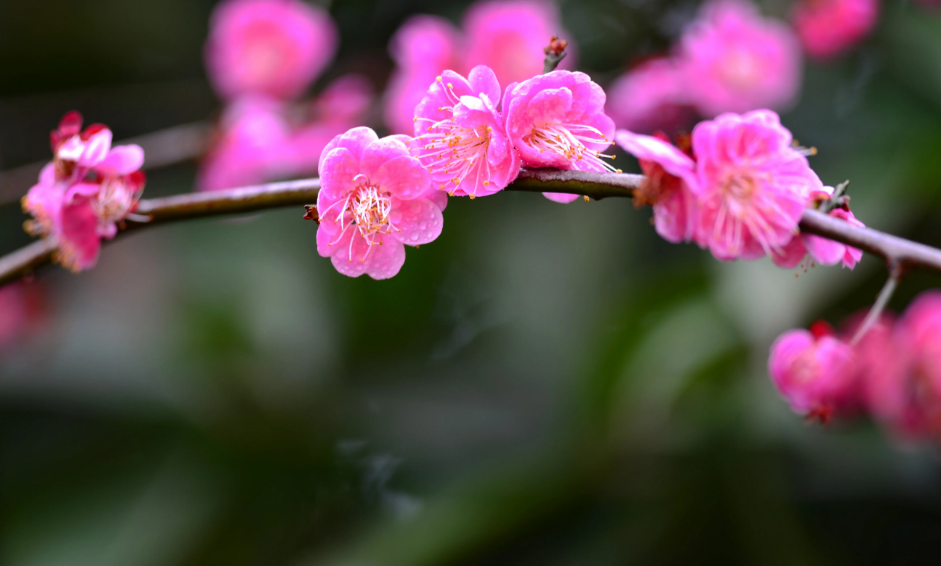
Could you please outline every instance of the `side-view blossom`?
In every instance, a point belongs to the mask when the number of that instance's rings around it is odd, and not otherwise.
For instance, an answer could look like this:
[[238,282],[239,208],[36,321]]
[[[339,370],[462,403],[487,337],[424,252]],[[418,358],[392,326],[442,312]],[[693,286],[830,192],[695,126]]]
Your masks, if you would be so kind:
[[453,71],[445,71],[432,85],[425,97],[415,110],[415,138],[412,144],[413,153],[430,173],[436,186],[452,195],[473,197],[491,195],[503,189],[516,178],[520,169],[520,158],[507,138],[501,113],[497,109],[502,94],[499,82],[491,69],[483,65],[473,68],[466,79]]
[[630,70],[614,81],[608,90],[608,98],[607,111],[618,127],[639,133],[648,134],[661,130],[669,132],[677,131],[687,124],[691,125],[692,113],[684,78],[676,62],[669,58],[657,58],[645,62]]
[[24,210],[33,216],[33,221],[27,223],[27,230],[36,235],[55,237],[57,243],[56,260],[74,273],[93,267],[97,260],[102,238],[109,239],[116,235],[119,223],[136,207],[145,183],[145,176],[140,170],[144,160],[143,150],[135,145],[111,147],[112,133],[103,125],[93,125],[80,132],[82,120],[78,113],[73,112],[66,115],[57,131],[51,135],[54,160],[42,170],[37,185],[33,186],[22,201]]
[[792,20],[803,48],[810,56],[821,59],[829,58],[839,54],[854,46],[866,37],[878,21],[879,7],[879,0],[801,0],[794,5],[792,12]]
[[[503,102],[503,113],[506,120],[506,130],[512,144],[519,152],[523,165],[533,167],[552,167],[565,170],[608,172],[620,172],[601,158],[614,158],[602,153],[612,145],[615,128],[613,120],[605,114],[604,108],[606,97],[604,91],[583,72],[553,71],[508,87]],[[578,195],[554,193],[543,193],[549,198],[558,202],[572,202]]]
[[443,224],[442,212],[447,194],[432,188],[431,176],[422,166],[419,160],[409,154],[410,137],[392,136],[380,139],[372,129],[360,126],[338,136],[326,146],[320,160],[321,187],[316,208],[318,213],[317,249],[321,256],[330,257],[335,268],[342,274],[357,277],[365,273],[374,279],[387,279],[397,274],[405,261],[405,245],[418,246],[435,240],[441,232]]
[[718,260],[754,259],[781,251],[798,232],[798,225],[804,210],[816,195],[825,192],[821,181],[810,167],[804,154],[792,145],[792,134],[781,125],[778,115],[768,109],[739,115],[725,114],[697,125],[692,134],[693,153],[697,162],[697,184],[690,189],[697,191],[700,210],[695,233],[696,242],[702,247],[708,247]]
[[226,0],[215,9],[210,24],[210,32],[205,49],[206,64],[210,79],[220,96],[229,100],[246,94],[268,96],[284,100],[293,98],[301,94],[321,72],[334,55],[338,41],[336,26],[324,10],[299,0]]
[[[793,268],[799,265],[808,257],[812,258],[816,263],[823,265],[832,265],[842,262],[843,267],[853,269],[862,257],[862,250],[820,236],[802,233],[796,236],[778,252],[772,253],[771,257],[774,263],[780,267],[787,268]],[[828,212],[830,216],[843,220],[855,227],[866,227],[863,223],[857,219],[848,208],[836,208]],[[833,188],[826,187],[831,193]]]
[[679,148],[670,144],[666,135],[646,136],[620,129],[615,135],[615,141],[623,149],[638,158],[645,180],[634,193],[635,205],[652,205],[655,230],[665,239],[676,244],[692,240],[698,217],[698,207],[694,192],[689,188],[696,185],[696,164],[691,153],[691,147],[687,147],[685,152]]
[[769,360],[769,372],[774,385],[796,413],[827,422],[833,415],[842,413],[856,404],[857,389],[855,385],[854,352],[850,346],[837,338],[824,325],[814,325],[811,331],[799,329],[786,332],[772,344]]
[[752,4],[744,0],[712,0],[703,6],[699,18],[685,31],[680,43],[678,61],[686,83],[685,87],[692,102],[704,115],[713,116],[725,112],[742,112],[763,108],[779,109],[788,106],[798,94],[801,82],[801,55],[799,43],[793,32],[782,22],[763,18]]

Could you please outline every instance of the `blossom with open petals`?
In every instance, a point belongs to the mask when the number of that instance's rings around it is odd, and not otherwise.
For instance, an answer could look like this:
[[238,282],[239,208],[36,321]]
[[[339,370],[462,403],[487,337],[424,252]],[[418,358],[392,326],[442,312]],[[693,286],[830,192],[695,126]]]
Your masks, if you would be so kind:
[[725,112],[741,112],[764,108],[778,109],[788,106],[798,94],[801,82],[801,57],[800,46],[793,32],[784,23],[761,17],[754,5],[744,0],[713,0],[703,6],[699,18],[685,31],[680,44],[678,61],[686,81],[686,88],[691,101],[704,115],[713,116]]
[[446,194],[432,188],[431,176],[422,166],[419,160],[409,154],[408,144],[412,140],[403,136],[392,136],[380,139],[371,128],[359,127],[338,136],[325,148],[320,160],[321,187],[316,208],[319,216],[317,247],[321,256],[330,257],[334,266],[340,273],[353,277],[367,274],[374,279],[387,279],[397,274],[405,261],[405,245],[416,246],[434,241],[441,232],[443,223],[442,211]]
[[679,66],[670,58],[657,58],[645,62],[633,68],[615,80],[607,91],[608,97],[607,111],[618,127],[638,133],[649,134],[661,130],[669,132],[677,131],[686,124],[691,125],[692,112],[684,77]]
[[878,21],[879,7],[879,0],[801,0],[794,5],[792,12],[792,21],[805,51],[813,57],[823,59],[835,56],[859,43],[867,36]]
[[619,129],[615,135],[615,141],[623,149],[638,158],[645,180],[634,193],[635,203],[639,205],[652,205],[655,229],[665,239],[674,243],[692,240],[698,216],[698,207],[695,194],[689,187],[696,187],[696,164],[689,147],[686,152],[671,144],[665,135],[647,136]]
[[416,108],[414,153],[429,172],[437,187],[453,195],[474,197],[491,195],[503,189],[516,178],[520,169],[520,158],[507,137],[502,116],[497,109],[502,93],[496,77],[491,69],[483,65],[473,68],[466,79],[453,71],[445,71],[430,88],[427,95]]
[[834,413],[838,413],[855,404],[855,397],[858,393],[855,380],[855,358],[853,349],[847,344],[824,330],[818,324],[810,331],[799,329],[786,332],[772,344],[769,360],[769,370],[773,383],[795,412],[827,421]]
[[333,57],[337,47],[338,38],[336,27],[329,15],[320,8],[299,0],[226,0],[214,10],[205,51],[206,64],[210,79],[220,96],[229,99],[248,94],[269,96],[281,99],[291,99],[303,93]]
[[823,184],[810,167],[802,151],[792,146],[792,134],[780,124],[779,117],[773,111],[763,110],[740,115],[726,114],[697,125],[692,134],[693,151],[697,162],[697,184],[690,189],[698,192],[700,210],[694,238],[701,247],[708,248],[719,260],[752,259],[781,252],[798,231],[798,225],[804,210],[823,189]]
[[96,264],[102,238],[109,239],[116,235],[119,223],[136,207],[145,183],[145,176],[140,170],[144,160],[143,150],[135,145],[111,147],[112,134],[105,126],[95,124],[80,132],[82,119],[78,113],[71,112],[63,119],[59,129],[53,132],[51,137],[54,160],[45,167],[40,174],[38,183],[32,187],[22,201],[24,210],[33,216],[33,220],[27,223],[27,228],[32,234],[55,237],[57,245],[55,259],[65,267],[75,272],[91,268]]
[[[553,71],[508,87],[503,103],[507,134],[520,154],[523,165],[533,167],[551,167],[568,170],[614,172],[619,171],[601,158],[612,158],[602,153],[612,145],[615,128],[613,120],[604,113],[605,97],[603,89],[582,72]],[[570,202],[579,196],[545,192],[546,197],[559,202]]]

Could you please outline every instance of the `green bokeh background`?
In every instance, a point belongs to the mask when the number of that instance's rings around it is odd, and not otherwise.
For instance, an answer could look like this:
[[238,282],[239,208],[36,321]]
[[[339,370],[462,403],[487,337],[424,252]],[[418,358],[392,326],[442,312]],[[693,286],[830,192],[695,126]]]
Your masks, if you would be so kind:
[[[318,565],[921,564],[936,562],[941,531],[941,464],[933,446],[902,446],[867,420],[813,427],[791,414],[770,385],[765,367],[769,345],[780,332],[824,318],[834,323],[871,303],[886,276],[879,260],[868,255],[854,271],[818,267],[796,275],[764,261],[720,263],[695,247],[669,245],[654,235],[647,211],[614,200],[562,206],[530,194],[507,193],[483,200],[451,199],[442,237],[410,254],[401,274],[387,282],[341,277],[315,251],[315,227],[294,210],[165,226],[109,244],[95,270],[76,276],[48,268],[38,277],[48,293],[50,315],[43,329],[0,357],[0,563],[13,566]],[[184,0],[0,1],[0,161],[8,168],[48,157],[48,132],[70,108],[112,126],[118,139],[213,116],[220,108],[204,78],[200,54],[213,2]],[[941,247],[941,14],[899,0],[885,0],[879,28],[857,51],[826,65],[807,63],[801,101],[782,118],[800,141],[820,149],[811,162],[828,185],[850,179],[855,212],[871,226]],[[579,45],[581,68],[606,84],[636,58],[664,50],[695,12],[697,3],[647,0],[571,0],[561,5],[565,24]],[[458,19],[467,4],[408,0],[353,0],[329,6],[343,37],[339,57],[313,91],[344,72],[366,72],[380,90],[392,67],[384,47],[399,23],[420,11]],[[152,172],[148,196],[191,191],[194,163]],[[27,243],[17,204],[0,205],[0,253]],[[941,280],[935,274],[912,274],[891,303],[896,310]],[[764,2],[765,13],[786,14],[787,2]]]

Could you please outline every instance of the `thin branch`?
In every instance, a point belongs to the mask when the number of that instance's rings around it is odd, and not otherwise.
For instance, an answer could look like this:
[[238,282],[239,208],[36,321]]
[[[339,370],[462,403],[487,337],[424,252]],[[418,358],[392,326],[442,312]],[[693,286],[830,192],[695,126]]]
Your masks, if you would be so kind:
[[[302,205],[315,202],[320,184],[317,178],[211,192],[194,193],[140,201],[135,214],[149,218],[146,222],[128,218],[118,236],[133,230],[178,220],[204,218],[232,214],[245,214],[267,209]],[[815,210],[809,209],[804,212],[800,225],[802,231],[815,234],[859,248],[884,258],[893,272],[911,267],[923,267],[941,273],[941,250],[868,228],[859,228]],[[642,175],[596,173],[524,168],[517,179],[505,190],[524,192],[554,192],[581,195],[597,200],[611,197],[630,198],[644,180]],[[25,277],[52,260],[54,246],[47,238],[0,258],[0,285]]]
[[895,291],[901,280],[902,270],[900,266],[891,264],[890,269],[889,277],[880,292],[875,303],[852,339],[849,345],[856,346],[861,340],[877,321],[881,315]]

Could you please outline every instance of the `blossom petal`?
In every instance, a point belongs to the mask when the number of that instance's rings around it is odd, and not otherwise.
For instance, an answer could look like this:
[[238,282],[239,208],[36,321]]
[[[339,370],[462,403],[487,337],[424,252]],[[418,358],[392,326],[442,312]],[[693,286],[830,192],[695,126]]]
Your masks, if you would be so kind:
[[553,193],[547,192],[543,194],[546,198],[555,202],[561,203],[565,204],[570,203],[578,199],[580,195],[575,194],[559,193]]
[[370,181],[375,183],[385,191],[400,199],[412,199],[420,196],[431,188],[431,176],[416,158],[405,155],[387,161],[370,177]]
[[130,174],[138,170],[143,166],[144,160],[144,151],[140,146],[134,145],[127,145],[113,147],[105,159],[95,166],[95,170],[101,174],[107,176],[121,176]]
[[442,210],[433,202],[425,198],[417,198],[409,200],[402,200],[394,198],[392,202],[392,211],[390,215],[391,224],[399,231],[393,233],[394,237],[405,244],[413,246],[426,244],[435,240],[441,233],[443,226],[443,219]]
[[372,278],[376,280],[381,280],[388,279],[396,275],[401,269],[405,261],[405,248],[403,244],[396,239],[388,236],[381,239],[382,245],[373,245],[369,256],[366,261],[366,273]]
[[330,151],[322,161],[319,172],[321,180],[321,191],[333,198],[337,198],[355,189],[358,184],[356,178],[360,172],[358,159],[349,149],[339,147]]

